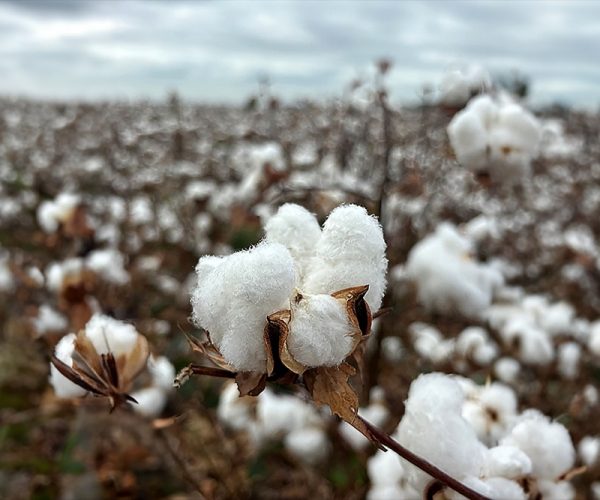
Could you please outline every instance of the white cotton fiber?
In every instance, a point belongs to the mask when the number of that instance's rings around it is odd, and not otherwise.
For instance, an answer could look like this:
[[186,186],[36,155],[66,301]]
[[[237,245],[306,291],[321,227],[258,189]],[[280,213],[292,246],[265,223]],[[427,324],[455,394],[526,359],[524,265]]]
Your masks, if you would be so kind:
[[155,386],[164,390],[170,390],[173,388],[173,384],[175,377],[175,369],[172,363],[164,356],[157,356],[159,357],[150,356],[147,363],[148,369],[152,377],[152,384]]
[[469,318],[479,318],[491,303],[494,294],[503,284],[502,274],[490,266],[479,263],[470,257],[471,243],[457,232],[456,226],[442,222],[433,233],[414,246],[409,255],[406,267],[408,277],[417,285],[418,298],[429,310],[447,314],[457,312]]
[[[437,373],[433,373],[419,376],[411,385],[404,415],[397,431],[398,440],[406,447],[459,479],[468,476],[479,477],[482,471],[486,449],[479,441],[473,429],[461,415],[464,396],[460,385],[449,376]],[[429,476],[408,463],[403,463],[410,477],[410,482],[418,491],[422,491],[429,480]]]
[[368,214],[365,208],[355,205],[343,205],[333,210],[324,224],[322,234],[315,248],[315,255],[309,264],[302,290],[310,294],[328,294],[346,288],[369,284],[369,290],[365,298],[373,312],[380,308],[386,284],[387,260],[385,256],[386,245],[381,226],[376,218]]
[[531,473],[532,469],[532,464],[530,459],[523,451],[516,447],[512,446],[497,446],[488,450],[486,457],[484,475],[487,477],[504,477],[510,479],[518,479]]
[[139,404],[132,403],[131,406],[136,413],[148,418],[154,418],[159,416],[167,403],[167,391],[161,388],[153,386],[151,386],[133,392],[130,394]]
[[574,466],[575,450],[567,429],[560,423],[552,422],[545,416],[534,410],[528,410],[521,415],[509,434],[501,440],[500,444],[519,448],[529,457],[532,463],[532,471],[535,476],[543,479],[554,480]]
[[84,261],[80,258],[76,257],[67,259],[62,262],[55,262],[49,265],[46,271],[46,281],[48,289],[55,292],[60,290],[65,280],[72,277],[80,276],[84,269]]
[[289,251],[281,244],[264,242],[249,250],[240,252],[218,259],[211,257],[202,257],[198,263],[199,277],[198,285],[192,296],[193,318],[197,325],[208,330],[211,339],[229,364],[241,371],[266,371],[266,361],[263,334],[267,316],[281,309],[289,309],[289,300],[295,285],[295,276],[294,263]]
[[[50,382],[57,396],[61,398],[70,398],[83,396],[87,391],[75,384],[65,377],[51,363],[50,368]],[[62,338],[56,345],[54,355],[61,361],[71,367],[73,364],[72,356],[74,351],[76,335],[71,333]]]
[[108,316],[96,313],[92,317],[85,326],[85,335],[92,343],[95,349],[98,354],[103,354],[111,352],[116,358],[122,355],[128,355],[134,348],[140,335],[133,325],[125,323]]
[[110,248],[108,249],[100,249],[92,251],[87,257],[85,262],[85,266],[90,269],[103,278],[106,282],[118,285],[123,285],[129,282],[129,275],[125,268],[124,257],[118,250]]
[[321,229],[315,216],[303,207],[295,204],[288,203],[281,206],[275,215],[269,219],[265,227],[265,235],[266,241],[280,243],[287,247],[294,259],[299,277],[299,281],[303,279],[309,262],[315,250],[316,245],[321,235]]
[[349,355],[353,346],[352,327],[344,304],[329,295],[302,295],[291,300],[291,320],[289,325],[290,331],[287,340],[288,349],[295,360],[308,367],[327,366],[337,366]]
[[471,100],[465,109],[455,115],[447,129],[449,139],[458,161],[467,168],[473,171],[484,171],[489,173],[497,180],[504,182],[515,182],[529,172],[531,160],[538,154],[541,137],[541,127],[536,118],[517,103],[495,100],[485,94]]
[[67,329],[68,325],[66,318],[50,306],[45,304],[40,306],[37,317],[33,321],[38,335],[43,335],[49,332],[59,332]]

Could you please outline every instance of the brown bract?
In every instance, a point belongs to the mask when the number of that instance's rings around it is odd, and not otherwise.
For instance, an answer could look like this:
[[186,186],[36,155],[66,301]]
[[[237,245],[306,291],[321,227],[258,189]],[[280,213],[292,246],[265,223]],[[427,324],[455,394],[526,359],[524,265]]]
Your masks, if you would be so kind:
[[75,348],[72,356],[73,362],[71,367],[52,354],[51,362],[61,374],[75,384],[96,396],[108,397],[112,411],[118,406],[126,402],[138,402],[127,393],[133,381],[146,365],[149,354],[149,348],[146,338],[138,334],[136,344],[131,352],[115,357],[112,352],[99,354],[93,344],[86,335],[84,331],[79,331],[75,341]]

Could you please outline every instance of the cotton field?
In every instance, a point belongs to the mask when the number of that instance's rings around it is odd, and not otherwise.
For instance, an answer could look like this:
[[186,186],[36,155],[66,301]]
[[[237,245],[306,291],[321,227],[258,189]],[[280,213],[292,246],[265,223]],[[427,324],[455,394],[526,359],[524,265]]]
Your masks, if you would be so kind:
[[[383,77],[326,103],[287,104],[270,95],[251,100],[246,107],[200,106],[173,96],[163,102],[55,102],[0,98],[0,392],[1,452],[0,495],[4,498],[404,499],[455,499],[464,498],[568,500],[600,499],[600,116],[559,107],[539,109],[495,87],[481,67],[447,73],[434,95],[419,106],[402,107],[388,101]],[[466,487],[463,493],[378,439],[371,425]]]

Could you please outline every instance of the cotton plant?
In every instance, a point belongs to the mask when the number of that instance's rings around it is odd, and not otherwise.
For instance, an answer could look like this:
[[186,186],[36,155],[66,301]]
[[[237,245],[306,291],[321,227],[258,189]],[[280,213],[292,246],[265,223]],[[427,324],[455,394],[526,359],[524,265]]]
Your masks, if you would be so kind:
[[492,302],[494,295],[504,283],[502,275],[494,268],[486,264],[478,262],[473,256],[473,247],[471,242],[461,234],[455,226],[449,223],[441,223],[435,231],[415,245],[410,252],[406,265],[406,276],[416,284],[418,298],[428,310],[444,314],[459,313],[468,318],[479,319]]
[[363,421],[357,417],[358,396],[347,380],[357,372],[348,358],[360,359],[363,351],[360,347],[370,334],[373,314],[380,309],[386,284],[387,260],[385,254],[386,246],[380,223],[362,207],[355,205],[342,205],[333,210],[321,229],[314,215],[298,205],[285,204],[266,224],[264,240],[252,248],[226,256],[201,257],[196,267],[197,285],[192,294],[193,321],[207,334],[208,342],[190,339],[193,349],[208,357],[218,368],[213,370],[192,363],[178,375],[176,384],[183,383],[189,375],[206,373],[235,377],[241,395],[259,395],[269,380],[290,384],[301,382],[318,405],[325,405],[368,437],[372,437]]
[[[69,333],[58,342],[51,358],[50,373],[50,382],[58,398],[76,398],[88,395],[105,398],[109,401],[111,412],[118,406],[133,402],[136,411],[145,416],[157,416],[163,408],[175,374],[174,368],[165,357],[151,357],[147,339],[131,325],[102,314],[95,314],[79,333]],[[137,388],[138,378],[145,370],[150,373],[151,383],[147,387]]]
[[519,104],[487,95],[482,95],[472,99],[465,108],[454,116],[447,129],[449,140],[459,163],[473,172],[489,175],[496,181],[506,183],[517,183],[530,174],[531,162],[538,154],[541,136],[541,128],[537,119]]
[[[518,499],[537,498],[547,499],[560,498],[574,498],[574,491],[567,479],[573,470],[575,459],[574,447],[568,432],[561,424],[554,422],[534,409],[519,414],[516,410],[516,400],[508,387],[499,385],[477,388],[471,381],[437,373],[419,376],[411,385],[404,415],[395,434],[400,442],[486,497]],[[431,485],[431,478],[423,471],[408,463],[402,463],[410,485],[418,492],[426,492]],[[444,499],[464,498],[454,491],[446,491]]]
[[379,223],[361,207],[350,205],[340,207],[332,212],[321,230],[314,216],[300,206],[284,205],[267,224],[265,239],[256,247],[224,257],[207,256],[200,259],[196,268],[199,283],[192,296],[193,318],[196,324],[209,332],[210,339],[228,364],[237,371],[273,372],[270,348],[265,350],[265,326],[283,328],[284,337],[280,339],[280,354],[282,363],[299,374],[310,368],[339,366],[353,351],[363,335],[355,307],[377,311],[383,298],[387,261],[385,257],[385,243]]

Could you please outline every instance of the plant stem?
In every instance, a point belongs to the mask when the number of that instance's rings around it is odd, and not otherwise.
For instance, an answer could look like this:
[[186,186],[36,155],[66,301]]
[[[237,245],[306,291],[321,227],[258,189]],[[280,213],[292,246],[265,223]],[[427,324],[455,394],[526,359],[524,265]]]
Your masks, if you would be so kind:
[[433,477],[446,486],[461,494],[470,500],[493,500],[468,487],[436,466],[415,454],[396,441],[390,436],[361,417],[357,416],[366,426],[373,435],[379,442],[393,451],[412,464]]

